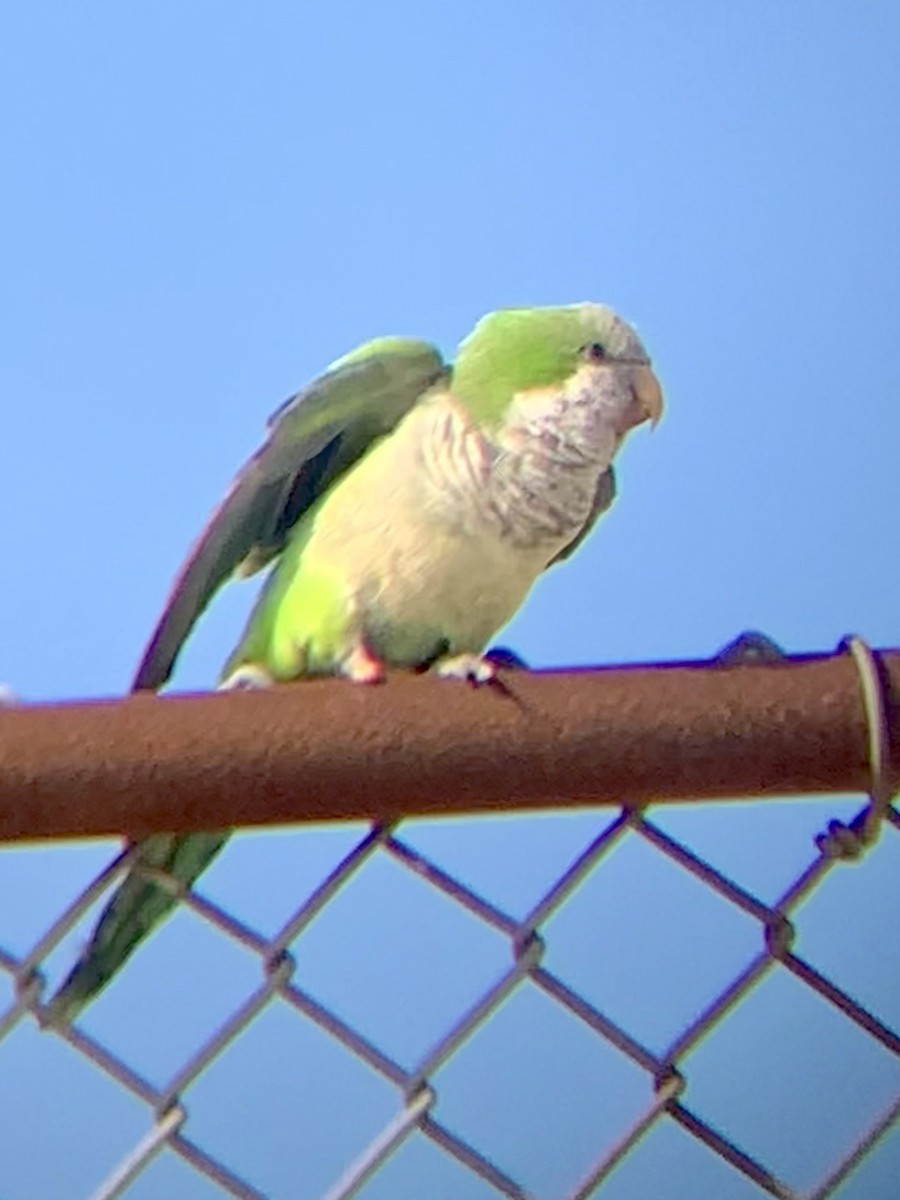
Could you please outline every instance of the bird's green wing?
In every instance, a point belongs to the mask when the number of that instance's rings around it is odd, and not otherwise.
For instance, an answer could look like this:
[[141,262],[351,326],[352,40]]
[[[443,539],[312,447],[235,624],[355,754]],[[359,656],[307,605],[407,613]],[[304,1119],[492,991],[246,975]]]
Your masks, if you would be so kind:
[[238,473],[222,503],[216,509],[183,564],[137,670],[131,690],[158,690],[169,678],[182,645],[217,589],[234,574],[247,575],[263,566],[281,550],[294,523],[342,472],[346,471],[377,438],[390,431],[422,394],[449,374],[436,350],[424,342],[405,338],[383,338],[367,343],[338,361],[319,378],[280,407],[270,419],[267,440]]
[[[168,679],[183,642],[217,589],[233,574],[256,571],[281,550],[294,523],[341,473],[349,468],[377,438],[390,431],[423,394],[448,375],[438,353],[427,344],[409,339],[391,338],[370,342],[334,364],[323,376],[283,405],[271,418],[267,440],[243,468],[187,557],[135,675],[134,690],[158,689]],[[176,904],[180,889],[189,887],[226,843],[228,832],[183,834],[157,833],[135,844],[129,872],[101,914],[83,954],[47,1006],[44,1018],[53,1025],[67,1025],[106,985],[143,940]],[[160,880],[161,874],[174,883],[174,889]]]

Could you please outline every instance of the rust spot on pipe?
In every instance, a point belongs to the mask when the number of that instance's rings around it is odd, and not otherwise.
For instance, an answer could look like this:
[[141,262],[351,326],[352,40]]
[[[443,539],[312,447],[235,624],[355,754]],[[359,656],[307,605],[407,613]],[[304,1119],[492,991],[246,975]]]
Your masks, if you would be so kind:
[[[697,663],[503,674],[503,688],[477,688],[425,676],[395,675],[383,687],[365,688],[334,680],[302,682],[269,691],[158,697],[140,694],[123,700],[0,709],[0,839],[23,839],[196,830],[277,823],[573,806],[865,791],[869,781],[865,722],[854,664],[846,653],[744,667]],[[900,746],[900,650],[879,653],[892,747]],[[890,777],[897,784],[896,752]]]

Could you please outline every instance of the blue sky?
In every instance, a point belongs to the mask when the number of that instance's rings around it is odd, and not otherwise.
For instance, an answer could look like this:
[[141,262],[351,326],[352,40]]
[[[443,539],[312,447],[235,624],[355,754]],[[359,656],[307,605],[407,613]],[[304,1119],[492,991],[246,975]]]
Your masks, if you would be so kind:
[[[28,701],[122,693],[183,554],[277,404],[339,354],[376,333],[430,337],[448,353],[484,311],[504,305],[607,301],[639,327],[667,391],[668,416],[655,434],[635,433],[621,459],[619,501],[581,554],[542,582],[501,639],[538,666],[707,656],[745,627],[761,628],[791,651],[827,650],[851,630],[877,645],[897,645],[900,566],[895,535],[900,287],[900,11],[894,3],[581,2],[325,4],[205,2],[69,5],[40,1],[7,11],[0,51],[3,437],[0,441],[1,675]],[[48,1036],[21,1030],[0,1047],[0,1070],[55,1097],[47,1128],[20,1110],[5,1196],[87,1194],[146,1126],[145,1114]],[[540,820],[404,826],[431,855],[519,914],[605,822],[603,813]],[[573,974],[627,1020],[658,978],[638,950],[654,937],[652,904],[624,942],[607,869],[637,898],[666,894],[653,855],[624,847],[569,916]],[[887,923],[877,925],[898,855],[888,844],[810,911],[809,944],[886,1020],[895,1019],[900,964]],[[770,899],[808,857],[811,833],[844,805],[795,804],[666,814],[667,826]],[[359,832],[334,830],[303,837],[247,836],[210,871],[202,886],[249,922],[276,926]],[[164,1079],[210,1026],[171,1000],[140,1034],[130,1016],[149,985],[206,961],[208,934],[179,915],[85,1021],[123,1053],[153,1043],[166,1061],[142,1067]],[[111,855],[107,844],[0,855],[0,944],[24,954],[53,916]],[[262,1186],[274,1195],[316,1195],[339,1173],[339,1148],[286,1152],[252,1129],[236,1098],[226,1143],[241,1168],[241,1136],[272,1173]],[[208,687],[238,633],[252,588],[224,594],[186,651],[177,686]],[[372,985],[359,954],[323,925],[320,986],[351,1009]],[[419,904],[392,865],[375,866],[345,921],[366,942],[356,908],[403,915]],[[414,1151],[385,1194],[482,1195]],[[434,1034],[412,997],[370,999],[412,1059]],[[541,1200],[571,1184],[554,1166],[571,1154],[548,1138],[520,1171]],[[887,1197],[900,1151],[887,1147],[844,1196]],[[816,1133],[845,1110],[835,1101],[783,1169],[808,1185],[816,1175]],[[257,1054],[227,1067],[237,1094],[255,1075],[284,1039],[259,1026]],[[499,965],[466,925],[459,967],[470,988]],[[641,1035],[662,1043],[703,999],[685,984],[685,1012],[657,1008]],[[691,1166],[696,1195],[756,1194]],[[706,937],[731,965],[744,944],[713,916]],[[437,938],[407,947],[424,979],[444,962]],[[210,950],[225,983],[212,1004],[220,1020],[245,992]],[[361,1130],[343,1161],[371,1136],[364,1084],[349,1084]],[[850,1140],[872,1115],[843,1096],[850,1116],[828,1138]],[[219,1194],[162,1161],[181,1197]],[[758,1105],[783,1122],[805,1104],[802,1093],[778,1110],[779,1084]],[[647,1155],[671,1180],[680,1150],[655,1141]],[[507,1132],[539,1119],[513,1087]],[[623,1168],[608,1193],[625,1200],[650,1185]],[[98,1115],[80,1133],[62,1117],[89,1095]],[[669,908],[689,925],[695,911],[676,880]],[[616,999],[603,991],[610,972],[631,982]],[[770,1035],[748,1017],[747,1045]],[[418,1030],[408,1045],[396,1013]],[[863,1071],[858,1095],[878,1090]],[[566,1045],[551,1029],[539,1044]],[[520,1028],[542,1030],[530,1011]]]

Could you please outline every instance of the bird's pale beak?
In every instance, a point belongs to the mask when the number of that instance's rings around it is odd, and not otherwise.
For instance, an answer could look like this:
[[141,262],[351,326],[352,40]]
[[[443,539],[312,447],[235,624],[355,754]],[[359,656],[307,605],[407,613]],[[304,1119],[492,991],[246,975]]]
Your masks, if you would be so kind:
[[640,414],[634,424],[640,424],[645,420],[649,420],[654,428],[662,417],[664,404],[661,386],[650,366],[641,364],[634,368],[631,383],[632,390]]
[[619,436],[624,437],[626,433],[646,421],[655,426],[662,415],[662,390],[656,377],[647,362],[635,362],[628,366],[628,381],[631,391],[631,399],[622,416],[622,424],[619,429]]

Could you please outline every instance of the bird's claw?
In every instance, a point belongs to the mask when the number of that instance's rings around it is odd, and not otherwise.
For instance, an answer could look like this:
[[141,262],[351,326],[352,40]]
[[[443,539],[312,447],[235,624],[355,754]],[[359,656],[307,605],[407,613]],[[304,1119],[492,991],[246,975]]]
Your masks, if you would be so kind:
[[462,654],[440,658],[430,669],[441,678],[461,680],[479,686],[492,682],[496,678],[497,668],[493,662],[476,654]]
[[354,646],[341,665],[341,674],[355,683],[368,684],[375,684],[383,682],[385,678],[385,666],[369,649],[361,640]]
[[218,686],[217,690],[263,690],[273,687],[275,681],[268,671],[259,664],[246,663],[239,666],[226,677]]

